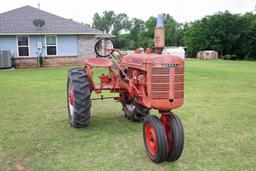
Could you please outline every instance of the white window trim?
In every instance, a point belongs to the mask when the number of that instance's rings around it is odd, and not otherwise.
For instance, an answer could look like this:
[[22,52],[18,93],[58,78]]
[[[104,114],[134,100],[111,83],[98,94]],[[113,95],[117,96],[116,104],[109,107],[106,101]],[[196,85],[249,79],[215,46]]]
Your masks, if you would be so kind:
[[[53,57],[58,56],[58,38],[57,40],[58,36],[56,35],[45,35],[45,53],[47,57],[51,57],[52,56]],[[48,55],[47,52],[47,47],[48,47],[46,39],[47,36],[55,36],[56,40],[56,55]],[[51,46],[55,46],[53,45],[48,45]]]
[[[20,58],[25,57],[30,57],[30,39],[29,35],[17,35],[16,37],[17,51],[17,57],[22,57]],[[23,44],[23,46],[19,46],[18,43],[18,37],[20,37],[21,36],[28,37],[28,45],[24,46]],[[28,47],[28,56],[20,56],[19,51],[19,47]]]

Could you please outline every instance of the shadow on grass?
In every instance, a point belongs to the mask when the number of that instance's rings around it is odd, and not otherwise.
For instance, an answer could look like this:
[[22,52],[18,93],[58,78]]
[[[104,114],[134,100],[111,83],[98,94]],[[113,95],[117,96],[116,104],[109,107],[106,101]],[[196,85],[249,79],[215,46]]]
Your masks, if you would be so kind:
[[123,114],[119,113],[114,113],[114,111],[111,115],[111,113],[93,115],[93,112],[90,119],[90,123],[87,127],[81,128],[74,128],[70,126],[67,115],[65,119],[58,120],[51,123],[50,129],[54,129],[55,131],[62,132],[67,132],[62,136],[67,136],[67,134],[80,135],[81,133],[85,135],[102,134],[116,135],[120,136],[128,134],[137,134],[138,132],[142,134],[142,126],[143,122],[131,122],[126,119]]

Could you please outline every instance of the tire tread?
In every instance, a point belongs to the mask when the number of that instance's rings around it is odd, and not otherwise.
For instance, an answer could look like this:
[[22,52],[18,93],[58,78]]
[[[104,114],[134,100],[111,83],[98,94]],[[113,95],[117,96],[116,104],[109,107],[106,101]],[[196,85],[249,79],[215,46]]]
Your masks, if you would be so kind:
[[[76,128],[80,128],[85,127],[89,125],[90,115],[91,115],[90,111],[91,105],[90,97],[91,95],[88,77],[85,72],[83,68],[77,67],[79,68],[74,68],[70,69],[68,74],[67,91],[68,92],[69,84],[69,81],[71,81],[73,85],[74,101],[74,110],[73,119],[69,112],[69,108],[68,106],[69,119],[71,126]],[[69,105],[68,102],[68,94],[67,92],[67,105]]]

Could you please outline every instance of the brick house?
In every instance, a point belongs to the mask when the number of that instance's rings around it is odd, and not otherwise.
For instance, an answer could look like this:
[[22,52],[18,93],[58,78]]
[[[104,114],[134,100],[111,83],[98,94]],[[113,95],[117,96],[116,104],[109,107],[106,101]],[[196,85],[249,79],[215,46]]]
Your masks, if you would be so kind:
[[102,32],[98,30],[76,22],[70,19],[66,19],[44,11],[30,6],[26,6],[6,12],[0,14],[0,51],[10,51],[17,68],[32,67],[37,67],[38,63],[38,56],[42,57],[44,66],[74,65],[81,64],[84,58],[94,56],[94,46],[96,38],[102,34]]

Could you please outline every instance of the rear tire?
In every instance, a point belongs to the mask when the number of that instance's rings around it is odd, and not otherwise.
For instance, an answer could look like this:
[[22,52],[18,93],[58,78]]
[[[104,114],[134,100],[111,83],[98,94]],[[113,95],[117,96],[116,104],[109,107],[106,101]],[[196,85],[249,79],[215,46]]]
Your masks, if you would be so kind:
[[167,138],[164,127],[160,119],[155,116],[151,116],[149,115],[145,117],[145,118],[143,126],[143,133],[144,143],[147,155],[153,162],[158,163],[165,161],[168,153],[168,145]]
[[69,120],[71,126],[76,128],[80,128],[85,127],[89,125],[90,115],[91,102],[90,99],[91,93],[87,74],[85,73],[83,68],[73,68],[69,71],[68,75],[67,88],[67,105]]
[[130,121],[135,122],[142,122],[147,115],[149,115],[149,109],[137,103],[133,103],[133,102],[129,104],[123,104],[123,109],[125,117]]
[[[167,119],[169,128],[171,135],[167,136],[169,149],[167,160],[168,161],[175,161],[179,159],[183,151],[184,145],[184,130],[182,124],[182,123],[178,116],[174,114],[169,115],[171,116],[166,116],[168,117]],[[166,132],[167,134],[169,133],[167,132]]]

